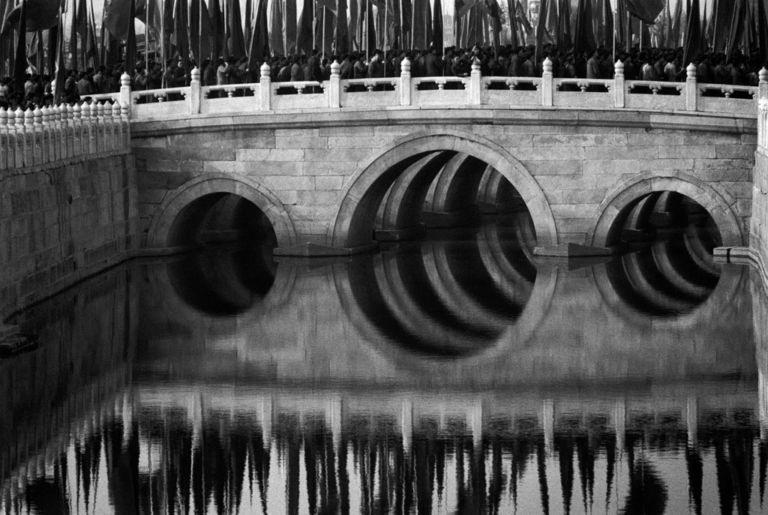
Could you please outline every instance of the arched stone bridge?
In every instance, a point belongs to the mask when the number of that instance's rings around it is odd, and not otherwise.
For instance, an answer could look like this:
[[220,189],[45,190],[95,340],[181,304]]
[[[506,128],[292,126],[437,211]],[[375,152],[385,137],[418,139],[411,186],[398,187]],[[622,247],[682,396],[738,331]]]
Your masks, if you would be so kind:
[[[293,255],[340,255],[367,249],[378,240],[407,238],[421,231],[425,222],[432,226],[451,226],[485,205],[500,207],[523,202],[532,216],[539,253],[552,255],[601,254],[612,244],[612,226],[639,210],[638,201],[650,193],[667,191],[683,194],[707,210],[719,229],[722,247],[748,246],[752,208],[754,155],[757,147],[758,97],[768,90],[768,72],[762,73],[760,88],[698,84],[692,67],[685,83],[625,82],[620,62],[613,80],[553,79],[548,67],[541,78],[482,77],[477,66],[469,77],[412,78],[406,62],[399,78],[339,80],[337,66],[328,82],[270,83],[268,68],[263,68],[260,84],[201,87],[196,72],[189,88],[131,92],[126,80],[120,95],[121,102],[131,104],[131,136],[136,162],[143,241],[148,248],[167,250],[193,243],[210,220],[231,220],[239,211],[237,196],[251,202],[264,213],[275,231],[279,253]],[[657,209],[664,200],[657,195],[646,209]]]

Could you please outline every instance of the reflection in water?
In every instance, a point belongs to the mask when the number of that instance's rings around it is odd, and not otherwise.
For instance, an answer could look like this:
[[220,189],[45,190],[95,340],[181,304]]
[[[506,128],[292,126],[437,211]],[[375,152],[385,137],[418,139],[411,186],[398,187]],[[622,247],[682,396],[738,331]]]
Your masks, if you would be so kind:
[[[258,254],[214,252],[117,269],[23,315],[16,322],[40,335],[41,347],[0,364],[0,479],[1,513],[380,513],[384,512],[543,513],[682,513],[763,511],[768,454],[762,437],[768,422],[764,328],[766,305],[762,291],[741,268],[724,265],[705,293],[679,310],[641,310],[619,289],[612,270],[626,266],[615,261],[577,268],[532,262],[527,248],[508,236],[525,230],[524,223],[482,226],[471,238],[448,242],[432,239],[367,256],[329,262],[282,260],[275,266]],[[665,249],[671,262],[682,259],[671,244]]]

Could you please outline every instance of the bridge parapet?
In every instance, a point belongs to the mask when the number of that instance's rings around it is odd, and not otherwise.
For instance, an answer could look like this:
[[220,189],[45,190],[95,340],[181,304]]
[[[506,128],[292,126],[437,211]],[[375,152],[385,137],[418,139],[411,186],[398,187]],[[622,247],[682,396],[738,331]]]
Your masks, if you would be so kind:
[[190,87],[135,91],[129,90],[129,77],[125,75],[121,93],[94,95],[97,100],[117,100],[130,104],[130,118],[136,121],[187,118],[191,115],[280,113],[309,110],[396,109],[428,107],[465,108],[481,106],[509,108],[615,109],[713,113],[753,117],[757,109],[758,87],[698,83],[694,64],[688,67],[686,81],[677,83],[658,81],[625,81],[623,63],[617,60],[613,79],[566,79],[553,77],[551,61],[546,59],[542,77],[483,77],[478,63],[473,64],[469,77],[412,77],[409,60],[402,61],[400,77],[360,79],[340,79],[338,62],[333,64],[329,81],[271,82],[269,65],[262,65],[260,83],[201,86],[199,69],[194,70]]
[[0,107],[0,170],[16,170],[29,167],[54,165],[69,160],[100,156],[107,154],[125,152],[130,149],[130,142],[127,104],[121,106],[120,102],[98,101],[92,103],[72,106],[63,104],[51,107],[8,110]]

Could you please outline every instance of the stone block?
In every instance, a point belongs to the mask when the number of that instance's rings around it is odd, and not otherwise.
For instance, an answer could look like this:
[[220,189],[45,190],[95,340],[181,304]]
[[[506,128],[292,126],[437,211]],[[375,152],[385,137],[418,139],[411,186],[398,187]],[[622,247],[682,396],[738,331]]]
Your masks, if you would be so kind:
[[313,190],[315,187],[315,178],[310,176],[293,176],[270,175],[259,177],[259,182],[269,189],[274,191],[289,190],[295,191],[304,190]]
[[291,149],[286,148],[282,149],[238,149],[236,153],[236,159],[239,161],[301,161],[304,159],[304,150],[300,149]]
[[659,159],[660,146],[654,145],[638,145],[630,142],[626,147],[608,146],[602,146],[588,147],[584,149],[584,158],[601,160],[608,159],[614,159],[619,156],[625,160],[631,159],[644,160]]
[[345,177],[343,176],[332,176],[317,176],[315,179],[315,189],[318,190],[335,190],[333,191],[341,190],[343,186]]
[[313,206],[328,205],[337,207],[340,199],[340,191],[298,191],[298,203],[304,205]]
[[321,161],[332,162],[345,161],[360,162],[369,159],[373,155],[374,148],[341,148],[339,149],[330,149],[326,150],[320,149],[306,149],[304,159],[311,162],[323,162]]
[[535,176],[542,175],[564,175],[562,176],[582,174],[582,162],[579,160],[560,160],[558,161],[524,161],[523,165],[527,168],[529,172]]
[[595,203],[591,204],[584,203],[582,204],[552,204],[551,207],[552,212],[556,219],[561,218],[593,218],[595,221],[599,214],[598,212],[599,204]]
[[292,135],[283,135],[282,133],[275,138],[275,143],[274,148],[281,149],[328,149],[328,138],[311,135],[300,135],[296,136]]
[[714,146],[716,154],[715,157],[722,159],[738,159],[753,160],[754,158],[755,149],[754,145],[744,144],[739,144],[735,145],[718,145]]

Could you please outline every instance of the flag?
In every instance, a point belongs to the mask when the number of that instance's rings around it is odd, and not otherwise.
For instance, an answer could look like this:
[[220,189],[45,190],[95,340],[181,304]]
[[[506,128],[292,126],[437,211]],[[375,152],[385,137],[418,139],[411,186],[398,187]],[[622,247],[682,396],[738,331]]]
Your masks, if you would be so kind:
[[254,79],[260,76],[260,66],[269,58],[270,54],[269,40],[267,18],[268,14],[267,5],[267,0],[256,0],[255,13],[253,27],[251,33],[251,39],[249,43],[248,62],[248,67]]
[[696,58],[701,50],[703,37],[701,25],[699,6],[699,0],[693,0],[689,11],[688,22],[685,34],[685,39],[683,57],[683,66],[686,66]]
[[728,35],[726,48],[727,60],[730,61],[736,50],[740,41],[743,39],[744,21],[746,9],[746,0],[734,0],[730,28]]
[[69,51],[71,62],[71,69],[78,69],[78,39],[77,35],[78,25],[77,0],[72,0],[72,15],[70,20],[69,41]]
[[[433,9],[434,9],[432,31],[432,46],[436,49],[438,54],[443,54],[443,41],[444,37],[443,30],[443,20],[441,0],[434,0],[434,4]],[[494,4],[496,0],[493,0]]]
[[284,44],[283,9],[281,0],[271,0],[268,5],[270,26],[269,37],[269,47],[274,55],[286,55]]
[[601,22],[596,33],[598,34],[597,41],[598,45],[603,45],[607,48],[612,47],[613,29],[613,14],[609,0],[600,0]]
[[664,7],[665,0],[625,0],[626,8],[632,16],[652,25]]
[[[343,54],[348,52],[350,48],[349,39],[349,31],[347,19],[347,0],[337,0],[337,13],[334,34],[334,49],[337,54]],[[338,15],[338,13],[342,13],[342,15]],[[393,0],[387,0],[391,2]]]
[[204,0],[192,0],[189,11],[189,40],[192,53],[197,64],[200,67],[205,59],[211,56],[212,52],[212,44],[211,39],[212,35],[211,18]]
[[245,47],[246,43],[244,37],[242,19],[239,0],[227,0],[227,8],[226,12],[227,16],[226,25],[226,29],[228,37],[227,41],[228,45],[228,55],[237,58],[241,58],[246,54]]
[[297,19],[296,0],[284,0],[284,17],[283,30],[284,46],[286,55],[291,55],[295,53],[296,47]]
[[172,19],[174,23],[171,41],[175,47],[176,51],[184,66],[186,68],[189,59],[188,18],[187,20],[188,11],[187,0],[175,0]]
[[431,25],[428,30],[428,24],[432,25],[429,16],[429,0],[414,0],[413,7],[413,33],[412,42],[413,48],[422,50],[427,48],[430,40],[429,34],[431,31]]
[[125,69],[126,73],[130,74],[134,73],[137,48],[135,28],[135,0],[130,0],[130,5],[128,29],[128,35],[126,43],[125,58]]
[[308,55],[311,53],[313,44],[312,37],[312,25],[314,17],[313,8],[313,0],[303,0],[302,10],[299,18],[297,30],[296,45],[296,52]]
[[56,0],[26,0],[26,1],[14,6],[14,0],[4,0],[3,11],[5,15],[3,26],[3,31],[7,29],[8,24],[15,26],[19,23],[22,5],[26,6],[26,17],[25,24],[27,32],[34,32],[51,28],[58,23],[58,15],[59,5]]
[[758,37],[758,46],[761,66],[766,66],[768,59],[768,19],[764,2],[761,0],[758,2],[757,11]]
[[508,15],[508,19],[510,31],[510,44],[514,47],[518,47],[517,28],[516,18],[515,11],[515,4],[514,0],[507,0]]
[[576,24],[574,38],[574,50],[576,54],[580,56],[584,51],[591,52],[596,48],[592,20],[592,0],[579,0],[577,9]]
[[104,6],[103,17],[103,23],[109,33],[118,40],[128,40],[129,24],[134,19],[130,16],[132,7],[132,0],[107,0]]
[[348,24],[349,46],[349,50],[359,49],[360,43],[358,35],[359,29],[359,12],[358,6],[359,0],[349,0],[349,15]]
[[571,26],[571,4],[570,0],[560,0],[557,33],[557,45],[560,50],[568,50],[572,47]]
[[215,60],[222,55],[223,46],[222,44],[224,33],[224,21],[221,9],[221,5],[219,0],[209,0],[210,10],[210,21],[212,45],[212,56]]

